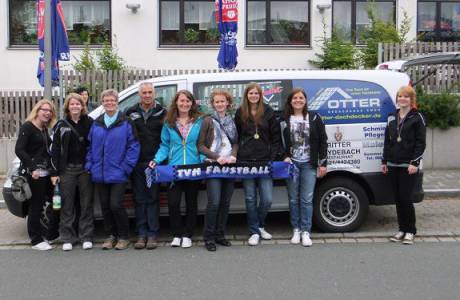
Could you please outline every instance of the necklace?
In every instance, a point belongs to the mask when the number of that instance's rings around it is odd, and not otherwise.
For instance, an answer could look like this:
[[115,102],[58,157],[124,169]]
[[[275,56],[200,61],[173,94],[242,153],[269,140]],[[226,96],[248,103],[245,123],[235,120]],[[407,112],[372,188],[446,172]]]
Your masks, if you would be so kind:
[[397,119],[397,135],[398,133],[397,141],[399,144],[402,140],[401,135],[403,127],[407,114],[402,117],[402,119],[400,115],[398,112]]

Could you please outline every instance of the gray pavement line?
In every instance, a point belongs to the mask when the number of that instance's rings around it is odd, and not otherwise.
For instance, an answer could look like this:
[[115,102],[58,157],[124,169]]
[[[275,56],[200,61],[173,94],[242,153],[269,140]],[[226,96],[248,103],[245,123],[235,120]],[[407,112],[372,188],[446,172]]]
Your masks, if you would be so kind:
[[425,189],[424,192],[426,197],[456,197],[460,196],[460,189]]

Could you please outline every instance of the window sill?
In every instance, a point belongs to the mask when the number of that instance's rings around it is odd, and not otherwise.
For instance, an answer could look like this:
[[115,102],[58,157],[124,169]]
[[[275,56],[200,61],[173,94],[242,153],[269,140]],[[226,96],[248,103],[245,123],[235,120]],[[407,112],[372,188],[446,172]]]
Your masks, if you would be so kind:
[[218,45],[192,45],[186,44],[188,45],[160,45],[158,48],[158,50],[179,50],[177,49],[184,50],[201,50],[205,49],[214,50],[218,49],[221,47]]
[[[9,45],[7,48],[7,50],[34,50],[34,51],[38,50],[38,45]],[[70,50],[81,50],[85,49],[86,46],[84,45],[72,45],[68,48],[70,48]],[[103,48],[103,45],[90,45],[90,49],[99,49]]]
[[308,45],[245,45],[244,49],[253,50],[277,50],[281,49],[286,50],[290,49],[295,50],[313,50],[312,46]]

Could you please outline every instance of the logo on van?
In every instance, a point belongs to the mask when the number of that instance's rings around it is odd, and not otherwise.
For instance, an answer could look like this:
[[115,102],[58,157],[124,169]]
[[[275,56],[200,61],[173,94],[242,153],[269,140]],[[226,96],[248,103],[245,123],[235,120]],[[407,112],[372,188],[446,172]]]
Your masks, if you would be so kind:
[[334,134],[335,139],[338,143],[339,142],[342,140],[343,136],[343,131],[340,131],[340,127],[338,125],[336,128],[336,132]]
[[317,110],[327,102],[328,109],[343,109],[366,108],[380,108],[380,98],[354,98],[342,89],[339,87],[331,87],[327,88],[320,89],[314,97],[313,96],[314,100],[308,105],[311,110]]

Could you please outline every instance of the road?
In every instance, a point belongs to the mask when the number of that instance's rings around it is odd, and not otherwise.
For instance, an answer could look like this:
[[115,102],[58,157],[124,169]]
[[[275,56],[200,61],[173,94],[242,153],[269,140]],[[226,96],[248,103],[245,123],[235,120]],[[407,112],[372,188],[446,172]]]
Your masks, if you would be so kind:
[[275,299],[458,299],[460,290],[460,242],[431,243],[425,242],[411,246],[388,243],[318,244],[311,248],[289,245],[264,245],[256,247],[236,246],[209,253],[202,247],[186,249],[163,247],[153,251],[137,251],[132,249],[120,252],[95,249],[88,251],[77,249],[71,252],[54,251],[45,253],[28,250],[0,250],[0,299],[125,299]]

